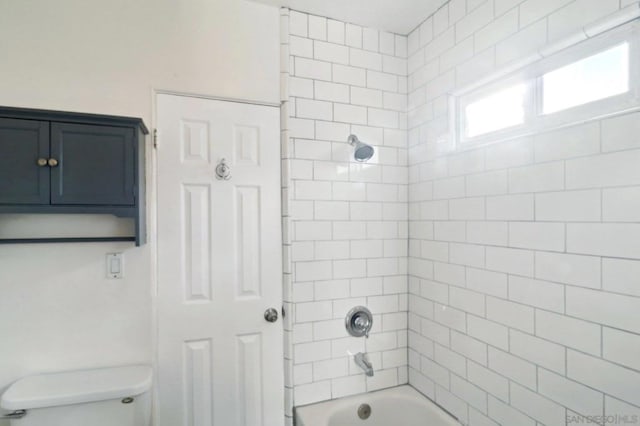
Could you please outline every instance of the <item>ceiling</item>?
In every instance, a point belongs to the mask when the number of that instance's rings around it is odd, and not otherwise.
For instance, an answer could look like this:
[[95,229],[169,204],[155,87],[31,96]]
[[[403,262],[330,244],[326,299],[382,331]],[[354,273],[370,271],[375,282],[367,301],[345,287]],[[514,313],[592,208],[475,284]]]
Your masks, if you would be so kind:
[[443,4],[448,0],[253,0],[263,3],[278,6],[285,6],[292,9],[356,24],[405,35],[417,27],[421,22],[432,14]]

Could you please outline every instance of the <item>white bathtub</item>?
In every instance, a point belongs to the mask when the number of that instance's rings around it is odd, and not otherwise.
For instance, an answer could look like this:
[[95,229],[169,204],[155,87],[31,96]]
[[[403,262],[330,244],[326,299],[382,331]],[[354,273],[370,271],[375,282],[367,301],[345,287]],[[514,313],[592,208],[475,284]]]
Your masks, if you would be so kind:
[[[410,386],[401,386],[380,391],[368,393],[296,408],[295,413],[296,426],[429,426],[460,426],[459,422]],[[358,416],[358,409],[363,404],[368,404],[370,408],[370,415],[365,421]]]

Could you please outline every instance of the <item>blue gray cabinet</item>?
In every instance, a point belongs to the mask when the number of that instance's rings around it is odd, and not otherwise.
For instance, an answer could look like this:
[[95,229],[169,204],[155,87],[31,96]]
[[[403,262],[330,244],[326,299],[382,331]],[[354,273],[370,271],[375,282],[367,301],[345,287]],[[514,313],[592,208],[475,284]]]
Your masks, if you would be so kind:
[[0,243],[27,242],[102,241],[135,241],[137,246],[146,243],[145,206],[145,180],[144,141],[148,131],[141,119],[135,118],[0,107],[0,213],[68,213],[111,214],[121,217],[129,217],[135,220],[135,235],[127,237],[79,238],[54,238],[15,240],[0,240]]

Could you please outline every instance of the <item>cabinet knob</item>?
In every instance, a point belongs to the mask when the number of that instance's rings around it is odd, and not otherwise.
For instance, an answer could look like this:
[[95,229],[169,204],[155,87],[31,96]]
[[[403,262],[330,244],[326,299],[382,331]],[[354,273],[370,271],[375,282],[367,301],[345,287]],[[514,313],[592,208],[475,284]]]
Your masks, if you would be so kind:
[[55,167],[59,164],[57,159],[51,158],[48,161],[48,165],[51,167]]
[[37,161],[37,165],[40,167],[43,167],[47,165],[48,163],[47,159],[43,158],[39,158]]

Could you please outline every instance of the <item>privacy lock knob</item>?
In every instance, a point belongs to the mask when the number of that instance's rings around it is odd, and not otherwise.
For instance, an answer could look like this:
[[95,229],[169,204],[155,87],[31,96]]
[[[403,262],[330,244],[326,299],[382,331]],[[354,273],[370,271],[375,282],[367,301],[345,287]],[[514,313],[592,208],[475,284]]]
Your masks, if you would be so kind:
[[276,322],[278,318],[278,314],[277,310],[273,308],[270,308],[265,311],[264,316],[265,320],[268,322]]

